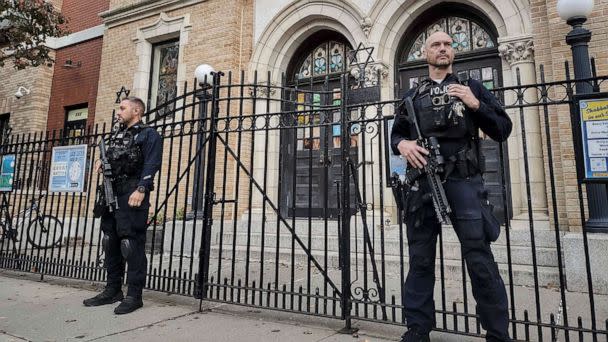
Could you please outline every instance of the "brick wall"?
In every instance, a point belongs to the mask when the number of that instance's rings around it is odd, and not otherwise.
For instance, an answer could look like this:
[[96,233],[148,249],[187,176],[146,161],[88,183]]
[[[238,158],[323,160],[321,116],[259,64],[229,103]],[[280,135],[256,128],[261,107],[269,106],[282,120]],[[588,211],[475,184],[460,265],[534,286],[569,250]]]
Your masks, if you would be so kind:
[[[216,70],[235,71],[246,67],[250,58],[252,46],[252,24],[253,8],[251,0],[230,1],[210,0],[176,10],[165,12],[171,18],[190,13],[192,28],[189,34],[189,41],[183,51],[183,60],[185,64],[185,73],[188,81],[193,80],[195,68],[200,64],[204,63],[212,65]],[[138,59],[133,40],[137,33],[138,28],[149,25],[157,21],[160,13],[132,22],[109,28],[104,38],[102,62],[101,61],[99,93],[96,113],[110,113],[115,107],[116,92],[123,86],[129,89],[133,88],[134,76],[138,66]],[[103,121],[109,121],[110,115],[104,115]]]
[[148,2],[147,0],[111,0],[110,3],[110,9],[113,10],[113,9],[125,7],[134,5],[139,3]]
[[[101,58],[101,49],[103,42],[103,38],[98,38],[59,50],[56,57],[57,62],[51,93],[50,106],[48,114],[48,119],[47,130],[54,130],[63,129],[65,119],[66,107],[87,103],[89,109],[88,124],[93,124],[96,106],[100,62]],[[82,63],[80,67],[70,68],[64,68],[63,65],[67,59],[71,59],[75,65],[78,61]]]
[[72,32],[76,32],[102,24],[102,21],[98,14],[108,9],[109,7],[109,0],[96,0],[92,1],[90,0],[86,1],[78,0],[63,0],[63,5],[62,12],[68,20],[68,29]]
[[[557,0],[532,0],[530,5],[535,41],[535,53],[537,63],[545,65],[548,76],[552,79],[559,80],[564,79],[565,75],[563,64],[565,60],[571,61],[571,52],[570,48],[565,41],[565,36],[572,29],[564,20],[559,17],[556,7]],[[596,58],[598,67],[598,74],[608,74],[608,49],[605,48],[608,41],[608,0],[596,0],[594,10],[585,24],[586,28],[592,31],[593,35],[589,47],[590,55]]]
[[[10,113],[10,123],[13,134],[22,134],[46,130],[46,114],[48,110],[51,82],[54,70],[52,67],[43,66],[35,68],[30,68],[23,70],[16,70],[11,63],[7,62],[4,68],[0,68],[0,114]],[[19,85],[31,90],[31,93],[20,99],[14,98]],[[51,0],[51,3],[60,11],[63,0]],[[54,57],[54,51],[50,54]]]
[[[188,43],[183,47],[182,57],[186,78],[191,90],[195,67],[204,63],[212,65],[216,70],[233,71],[233,82],[237,82],[240,74],[237,70],[244,69],[248,65],[252,49],[253,21],[253,5],[251,0],[226,1],[218,0],[195,2],[193,5],[169,11],[161,9],[152,15],[148,13],[139,20],[108,28],[104,37],[96,111],[96,123],[110,123],[112,110],[118,108],[115,103],[116,93],[122,86],[133,90],[135,75],[139,65],[135,42],[133,40],[136,36],[139,28],[148,26],[158,20],[161,10],[171,19],[186,14],[190,15],[191,29],[188,34]],[[177,184],[179,199],[169,198],[166,217],[172,217],[174,212],[183,210],[185,196],[191,197],[195,174],[193,166],[189,173],[191,179],[178,181],[179,174],[186,172],[190,145],[195,144],[196,138],[187,136],[182,139],[178,138],[164,140],[163,160],[174,159],[169,168],[168,162],[163,163],[158,190],[153,193],[152,199],[155,203],[157,194],[162,196]],[[138,1],[120,2],[112,0],[110,6],[114,9],[131,4]],[[230,161],[225,170],[230,176],[235,174],[235,163]],[[246,204],[247,194],[246,188],[239,191],[239,196]],[[221,184],[222,173],[218,172],[215,184]],[[223,169],[223,160],[218,160],[218,169]],[[233,184],[228,186],[227,193],[232,194]],[[245,136],[242,143],[246,145],[250,138]],[[223,155],[223,150],[218,150],[217,155]],[[233,108],[232,115],[239,111]],[[226,109],[222,108],[220,113],[225,113]],[[180,93],[184,84],[180,84]],[[165,131],[165,136],[172,135]],[[246,184],[243,177],[241,184]],[[161,197],[160,204],[165,199]],[[246,206],[241,206],[240,211]]]
[[[8,63],[0,71],[0,114],[10,113],[10,124],[13,129],[12,134],[18,134],[36,132],[45,130],[47,121],[46,117],[48,110],[52,76],[53,76],[53,67],[43,66],[21,70],[14,70],[12,63]],[[19,86],[23,86],[31,91],[30,95],[26,95],[19,99],[15,99],[15,94]]]
[[[580,212],[578,202],[578,191],[576,179],[575,158],[573,148],[572,129],[570,119],[570,112],[568,106],[551,106],[549,110],[549,121],[553,151],[554,165],[546,167],[547,189],[550,189],[549,178],[549,170],[552,169],[556,178],[557,200],[561,229],[579,230],[581,226]],[[537,65],[537,76],[540,83],[540,65],[544,65],[545,77],[546,81],[560,81],[566,78],[564,64],[567,60],[570,64],[570,76],[573,77],[571,48],[565,43],[565,37],[571,28],[566,22],[559,17],[556,7],[557,0],[531,0],[530,5],[535,47],[535,58]],[[608,75],[608,50],[606,46],[608,42],[608,0],[595,1],[594,10],[585,26],[593,33],[592,39],[589,45],[590,56],[596,58],[598,75]],[[554,98],[562,98],[565,94],[564,89],[552,89],[550,96]],[[544,146],[545,152],[545,162],[547,162],[547,146]],[[543,129],[543,142],[546,138]],[[546,121],[541,117],[543,126]],[[550,201],[552,196],[547,196]]]

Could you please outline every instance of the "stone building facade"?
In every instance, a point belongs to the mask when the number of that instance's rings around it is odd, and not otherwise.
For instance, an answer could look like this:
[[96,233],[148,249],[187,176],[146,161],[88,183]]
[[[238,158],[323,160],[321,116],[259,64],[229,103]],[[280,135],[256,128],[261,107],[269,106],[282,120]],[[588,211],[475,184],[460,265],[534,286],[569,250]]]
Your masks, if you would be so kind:
[[[533,84],[541,81],[540,66],[544,65],[546,82],[565,80],[564,61],[571,60],[570,48],[565,41],[565,35],[572,29],[556,13],[556,0],[521,1],[517,0],[469,0],[456,2],[411,0],[405,1],[387,0],[333,1],[258,0],[255,4],[254,31],[254,47],[249,70],[257,70],[262,74],[272,71],[272,82],[279,84],[281,72],[292,72],[292,66],[301,58],[302,46],[315,47],[324,40],[319,34],[337,39],[354,48],[360,43],[374,48],[372,56],[375,62],[370,68],[375,71],[381,70],[381,100],[397,99],[413,80],[425,71],[418,59],[420,51],[416,51],[424,37],[421,32],[429,32],[442,26],[463,39],[458,48],[462,53],[458,54],[456,68],[470,72],[470,76],[483,74],[484,85],[491,80],[488,87],[509,87],[517,84],[516,73],[520,74],[522,84]],[[568,108],[551,108],[551,127],[554,164],[548,166],[543,113],[537,108],[526,108],[524,112],[528,158],[529,178],[533,216],[538,223],[537,227],[549,227],[551,202],[549,177],[549,170],[553,169],[556,180],[557,204],[561,229],[580,229],[581,223],[578,202],[572,135]],[[514,131],[507,144],[508,156],[508,183],[514,228],[528,221],[528,203],[519,111],[509,111],[514,124]],[[598,74],[605,74],[608,63],[606,46],[608,1],[596,1],[594,11],[586,25],[594,34],[589,48],[591,56],[596,58]],[[525,101],[538,101],[538,95],[525,93]],[[463,46],[470,33],[472,46]]]
[[[208,0],[106,0],[103,6],[90,11],[77,1],[64,0],[65,13],[86,13],[82,20],[73,20],[77,32],[59,44],[67,48],[57,51],[58,64],[53,69],[41,68],[15,72],[8,67],[2,70],[5,82],[0,85],[0,114],[11,113],[11,118],[28,117],[14,122],[14,132],[60,128],[65,124],[66,109],[87,102],[89,123],[110,123],[118,89],[124,88],[147,101],[150,108],[156,106],[169,96],[181,95],[187,82],[192,86],[195,67],[204,63],[212,65],[215,70],[234,71],[233,81],[238,81],[238,71],[244,70],[249,82],[257,69],[259,82],[282,83],[282,73],[292,80],[306,78],[307,59],[324,44],[327,48],[352,49],[360,44],[373,48],[373,63],[368,69],[379,74],[382,100],[397,99],[425,70],[419,48],[427,32],[443,26],[460,39],[458,64],[473,77],[480,77],[488,87],[515,86],[518,69],[523,84],[541,82],[540,65],[544,67],[545,81],[556,81],[565,79],[564,61],[571,59],[570,47],[564,41],[570,28],[556,13],[556,0],[466,0],[457,2],[412,0],[236,0],[230,1]],[[549,208],[553,207],[548,170],[553,170],[556,183],[556,204],[561,228],[575,230],[580,228],[580,214],[576,203],[578,196],[569,112],[564,106],[553,108],[549,115],[554,163],[548,166],[548,150],[544,128],[546,123],[542,111],[533,107],[524,109],[529,175],[524,171],[521,125],[518,111],[509,112],[515,124],[513,133],[507,144],[509,202],[515,227],[528,219],[527,176],[530,184],[532,213],[541,227],[548,227],[553,218]],[[608,0],[598,0],[586,26],[593,31],[590,49],[600,75],[608,73],[607,28]],[[172,56],[171,87],[159,88],[157,64],[159,56]],[[280,153],[278,148],[271,151],[256,150],[259,158],[269,151],[268,173],[278,174]],[[36,90],[19,101],[13,97],[19,84]],[[67,59],[76,64],[81,56],[82,67],[64,69]],[[73,39],[78,39],[80,48],[90,51],[100,51],[98,55],[75,50]],[[86,84],[71,88],[77,73]],[[282,196],[274,184],[269,191],[275,199]],[[537,101],[537,94],[525,94],[527,101]],[[94,78],[95,63],[99,63],[99,81]],[[275,132],[271,139],[279,147],[280,136]],[[386,214],[395,217],[394,205]],[[56,82],[51,81],[53,72],[57,75]],[[264,80],[269,72],[271,80]]]

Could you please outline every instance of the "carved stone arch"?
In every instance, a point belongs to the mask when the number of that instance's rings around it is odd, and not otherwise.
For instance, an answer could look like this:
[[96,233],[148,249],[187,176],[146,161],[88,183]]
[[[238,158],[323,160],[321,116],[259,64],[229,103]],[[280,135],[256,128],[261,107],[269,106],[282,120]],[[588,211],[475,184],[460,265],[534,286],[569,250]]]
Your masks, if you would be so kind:
[[[392,0],[381,0],[372,10],[371,18],[375,23],[370,32],[369,40],[381,42],[378,47],[377,59],[395,67],[394,63],[396,55],[404,34],[415,21],[417,17],[429,9],[439,4],[446,3],[446,1],[436,0],[407,0],[403,2]],[[475,9],[488,19],[496,29],[499,37],[517,36],[531,31],[531,24],[529,19],[529,8],[523,4],[521,0],[463,0],[456,3],[466,5]],[[394,72],[388,74],[388,82],[383,83],[391,89],[384,89],[391,96],[395,95],[391,85],[395,83]]]
[[[439,29],[438,25],[442,26],[444,30],[454,37],[451,26],[461,24],[464,30],[459,34],[465,34],[461,50],[454,48],[456,55],[455,63],[464,57],[468,56],[468,58],[484,55],[498,55],[498,33],[494,25],[478,11],[473,8],[466,6],[460,6],[456,9],[451,3],[445,3],[437,6],[419,16],[414,23],[408,29],[404,35],[396,51],[395,57],[396,65],[398,66],[404,63],[409,64],[426,64],[423,55],[424,38],[429,34],[428,30],[432,27]],[[415,56],[407,56],[411,51]],[[478,46],[479,42],[484,46]]]
[[358,8],[348,3],[336,0],[301,1],[295,2],[281,10],[280,14],[274,17],[271,22],[264,30],[255,46],[250,65],[250,72],[258,71],[260,75],[265,75],[267,71],[271,71],[272,82],[279,82],[281,78],[281,73],[285,72],[297,49],[308,37],[321,30],[332,30],[344,36],[352,46],[356,46],[359,42],[363,42],[367,39],[361,23],[365,21]]
[[[306,76],[301,76],[300,79],[316,78],[322,80],[326,75],[333,79],[338,75],[348,69],[347,58],[348,51],[352,50],[353,46],[345,38],[345,37],[336,31],[321,30],[310,36],[306,39],[305,43],[298,47],[286,70],[286,79],[289,83],[297,81],[296,75],[307,61],[311,68],[309,68],[310,74]],[[322,74],[318,75],[314,75],[313,69],[314,61],[314,54],[316,50],[328,44],[332,46],[332,42],[334,46],[339,48],[339,53],[342,59],[341,67],[336,71],[327,70]]]

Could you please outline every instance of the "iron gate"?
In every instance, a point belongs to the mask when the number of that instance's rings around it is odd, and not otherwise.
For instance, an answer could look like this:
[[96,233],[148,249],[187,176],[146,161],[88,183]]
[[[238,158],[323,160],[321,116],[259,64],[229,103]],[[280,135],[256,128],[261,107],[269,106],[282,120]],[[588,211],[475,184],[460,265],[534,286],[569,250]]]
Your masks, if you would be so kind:
[[[260,82],[257,74],[247,83],[245,74],[217,73],[209,86],[184,87],[182,95],[148,112],[146,119],[164,138],[163,165],[157,176],[148,229],[148,289],[191,296],[203,299],[343,319],[350,331],[354,319],[405,325],[400,291],[408,269],[405,229],[397,211],[387,176],[388,124],[398,102],[361,97],[361,93],[379,94],[380,85],[360,90],[346,75],[341,76],[340,88],[312,89],[308,84],[273,84],[269,74]],[[74,144],[88,144],[87,171],[97,157],[97,143],[111,128],[101,125],[83,131],[79,137],[67,137],[61,132],[10,136],[1,146],[2,155],[16,154],[14,190],[6,195],[2,222],[5,228],[0,243],[0,267],[48,275],[100,281],[105,279],[98,221],[89,215],[99,177],[89,171],[85,193],[46,193],[52,147]],[[518,339],[537,340],[608,338],[608,296],[593,289],[593,274],[586,233],[582,231],[586,289],[573,289],[566,275],[562,229],[557,205],[553,205],[547,230],[530,214],[525,229],[511,228],[511,220],[505,221],[505,231],[492,248],[508,288],[512,336]],[[546,150],[549,203],[559,202],[553,166],[555,140],[551,136],[559,111],[569,111],[577,82],[570,80],[532,85],[522,85],[494,90],[518,125],[521,137],[528,213],[532,211],[525,118],[530,107],[538,110],[545,125],[542,136]],[[439,236],[436,330],[474,336],[482,336],[456,234],[447,226]],[[56,216],[61,224],[53,227],[50,239],[61,241],[46,248],[33,247],[27,239],[29,216],[25,210],[34,199],[43,214]],[[296,208],[303,202],[309,207],[336,209],[296,216]],[[506,185],[506,156],[501,146],[499,168]],[[589,79],[596,92],[601,90],[608,76]],[[504,213],[512,212],[506,186],[503,188]],[[300,162],[286,155],[300,155]],[[529,93],[534,93],[536,101],[529,101]],[[584,197],[579,183],[579,200]]]

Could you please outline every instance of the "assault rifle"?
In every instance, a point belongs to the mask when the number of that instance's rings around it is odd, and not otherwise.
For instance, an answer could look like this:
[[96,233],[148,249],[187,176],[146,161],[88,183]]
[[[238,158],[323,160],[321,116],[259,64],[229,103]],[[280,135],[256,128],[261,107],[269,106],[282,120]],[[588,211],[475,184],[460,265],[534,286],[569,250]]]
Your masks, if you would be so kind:
[[429,154],[426,158],[427,163],[423,169],[413,168],[406,172],[404,183],[410,188],[414,185],[418,178],[425,174],[428,183],[431,188],[431,195],[434,207],[438,220],[443,224],[448,224],[451,211],[439,174],[443,173],[444,169],[445,161],[439,150],[439,144],[436,137],[424,138],[421,133],[416,114],[411,97],[407,97],[404,101],[405,108],[411,119],[411,123],[415,126],[418,137],[418,144],[428,150]]
[[118,209],[118,200],[113,188],[113,179],[112,168],[107,158],[106,152],[106,148],[104,139],[102,138],[99,145],[100,151],[100,159],[102,164],[103,178],[103,194],[105,198],[105,204],[110,212]]

